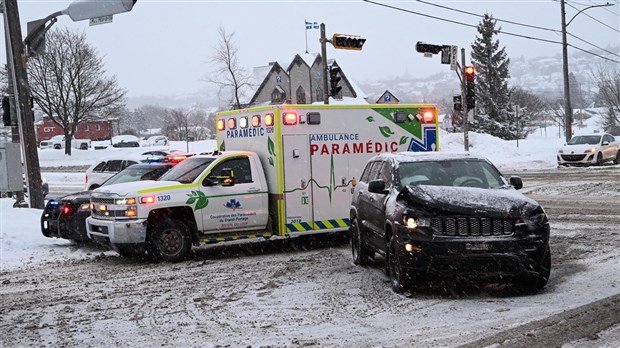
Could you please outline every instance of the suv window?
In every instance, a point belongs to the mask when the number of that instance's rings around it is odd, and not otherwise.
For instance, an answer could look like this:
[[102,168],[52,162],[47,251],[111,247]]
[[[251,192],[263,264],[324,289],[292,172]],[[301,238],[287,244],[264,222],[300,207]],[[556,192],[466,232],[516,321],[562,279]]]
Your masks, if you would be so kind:
[[107,162],[106,161],[102,161],[94,167],[93,172],[101,172],[103,171],[105,167]]
[[123,160],[122,168],[121,170],[126,168],[126,167],[130,166],[134,164],[135,164],[139,163],[132,160],[125,160],[124,162]]
[[360,181],[363,182],[367,183],[369,181],[369,177],[371,170],[371,168],[374,163],[375,162],[368,162],[360,178]]
[[118,172],[122,170],[122,160],[112,160],[108,161],[105,167],[104,171],[109,172]]

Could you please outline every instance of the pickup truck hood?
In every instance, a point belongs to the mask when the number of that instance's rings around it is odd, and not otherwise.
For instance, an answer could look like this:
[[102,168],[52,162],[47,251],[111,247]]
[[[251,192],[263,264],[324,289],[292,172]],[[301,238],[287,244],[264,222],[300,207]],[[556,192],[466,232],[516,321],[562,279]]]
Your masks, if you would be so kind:
[[566,154],[582,154],[587,150],[592,148],[596,148],[600,147],[597,145],[581,144],[577,144],[575,145],[565,145],[560,149]]
[[453,187],[418,185],[413,185],[405,188],[401,193],[410,202],[423,208],[434,212],[440,215],[444,213],[463,215],[475,215],[487,217],[496,217],[500,218],[508,216],[515,217],[526,215],[539,206],[537,202],[524,196],[520,193],[513,189],[486,189],[466,187]]
[[93,193],[102,194],[109,194],[114,193],[123,196],[127,194],[134,194],[146,189],[150,190],[155,189],[163,189],[167,187],[175,186],[181,188],[181,183],[174,181],[161,181],[146,180],[142,181],[138,181],[116,184],[100,187],[94,190]]

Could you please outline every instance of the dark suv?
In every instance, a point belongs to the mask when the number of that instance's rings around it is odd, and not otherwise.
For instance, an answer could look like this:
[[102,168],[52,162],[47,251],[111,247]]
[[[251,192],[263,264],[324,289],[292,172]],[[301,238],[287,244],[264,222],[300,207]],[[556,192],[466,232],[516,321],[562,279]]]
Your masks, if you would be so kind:
[[419,153],[400,153],[375,156],[367,164],[353,194],[351,210],[351,244],[354,264],[365,265],[378,253],[384,255],[393,291],[402,292],[424,276],[463,277],[490,283],[505,283],[512,289],[529,293],[542,289],[548,281],[551,265],[549,242],[550,229],[546,214],[539,204],[517,192],[522,186],[521,178],[515,177],[506,180],[491,162],[483,158],[465,154]]

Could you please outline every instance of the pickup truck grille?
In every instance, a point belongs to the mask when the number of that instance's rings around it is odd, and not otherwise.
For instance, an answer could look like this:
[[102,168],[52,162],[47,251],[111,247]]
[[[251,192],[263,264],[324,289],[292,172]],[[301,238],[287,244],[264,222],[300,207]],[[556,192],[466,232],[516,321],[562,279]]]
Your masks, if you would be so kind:
[[91,208],[92,206],[91,215],[95,218],[104,219],[127,218],[127,205],[115,205],[115,198],[99,198],[91,196]]
[[473,217],[437,217],[431,219],[431,225],[434,235],[443,236],[467,237],[500,236],[508,236],[514,234],[514,221],[510,220]]

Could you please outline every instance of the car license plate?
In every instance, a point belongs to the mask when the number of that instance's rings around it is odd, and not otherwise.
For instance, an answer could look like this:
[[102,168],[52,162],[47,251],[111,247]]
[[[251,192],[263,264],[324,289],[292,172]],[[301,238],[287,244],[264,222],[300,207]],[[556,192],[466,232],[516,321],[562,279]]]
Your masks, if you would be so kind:
[[490,249],[490,245],[487,243],[467,243],[465,246],[466,251],[467,250],[476,251],[487,251]]

